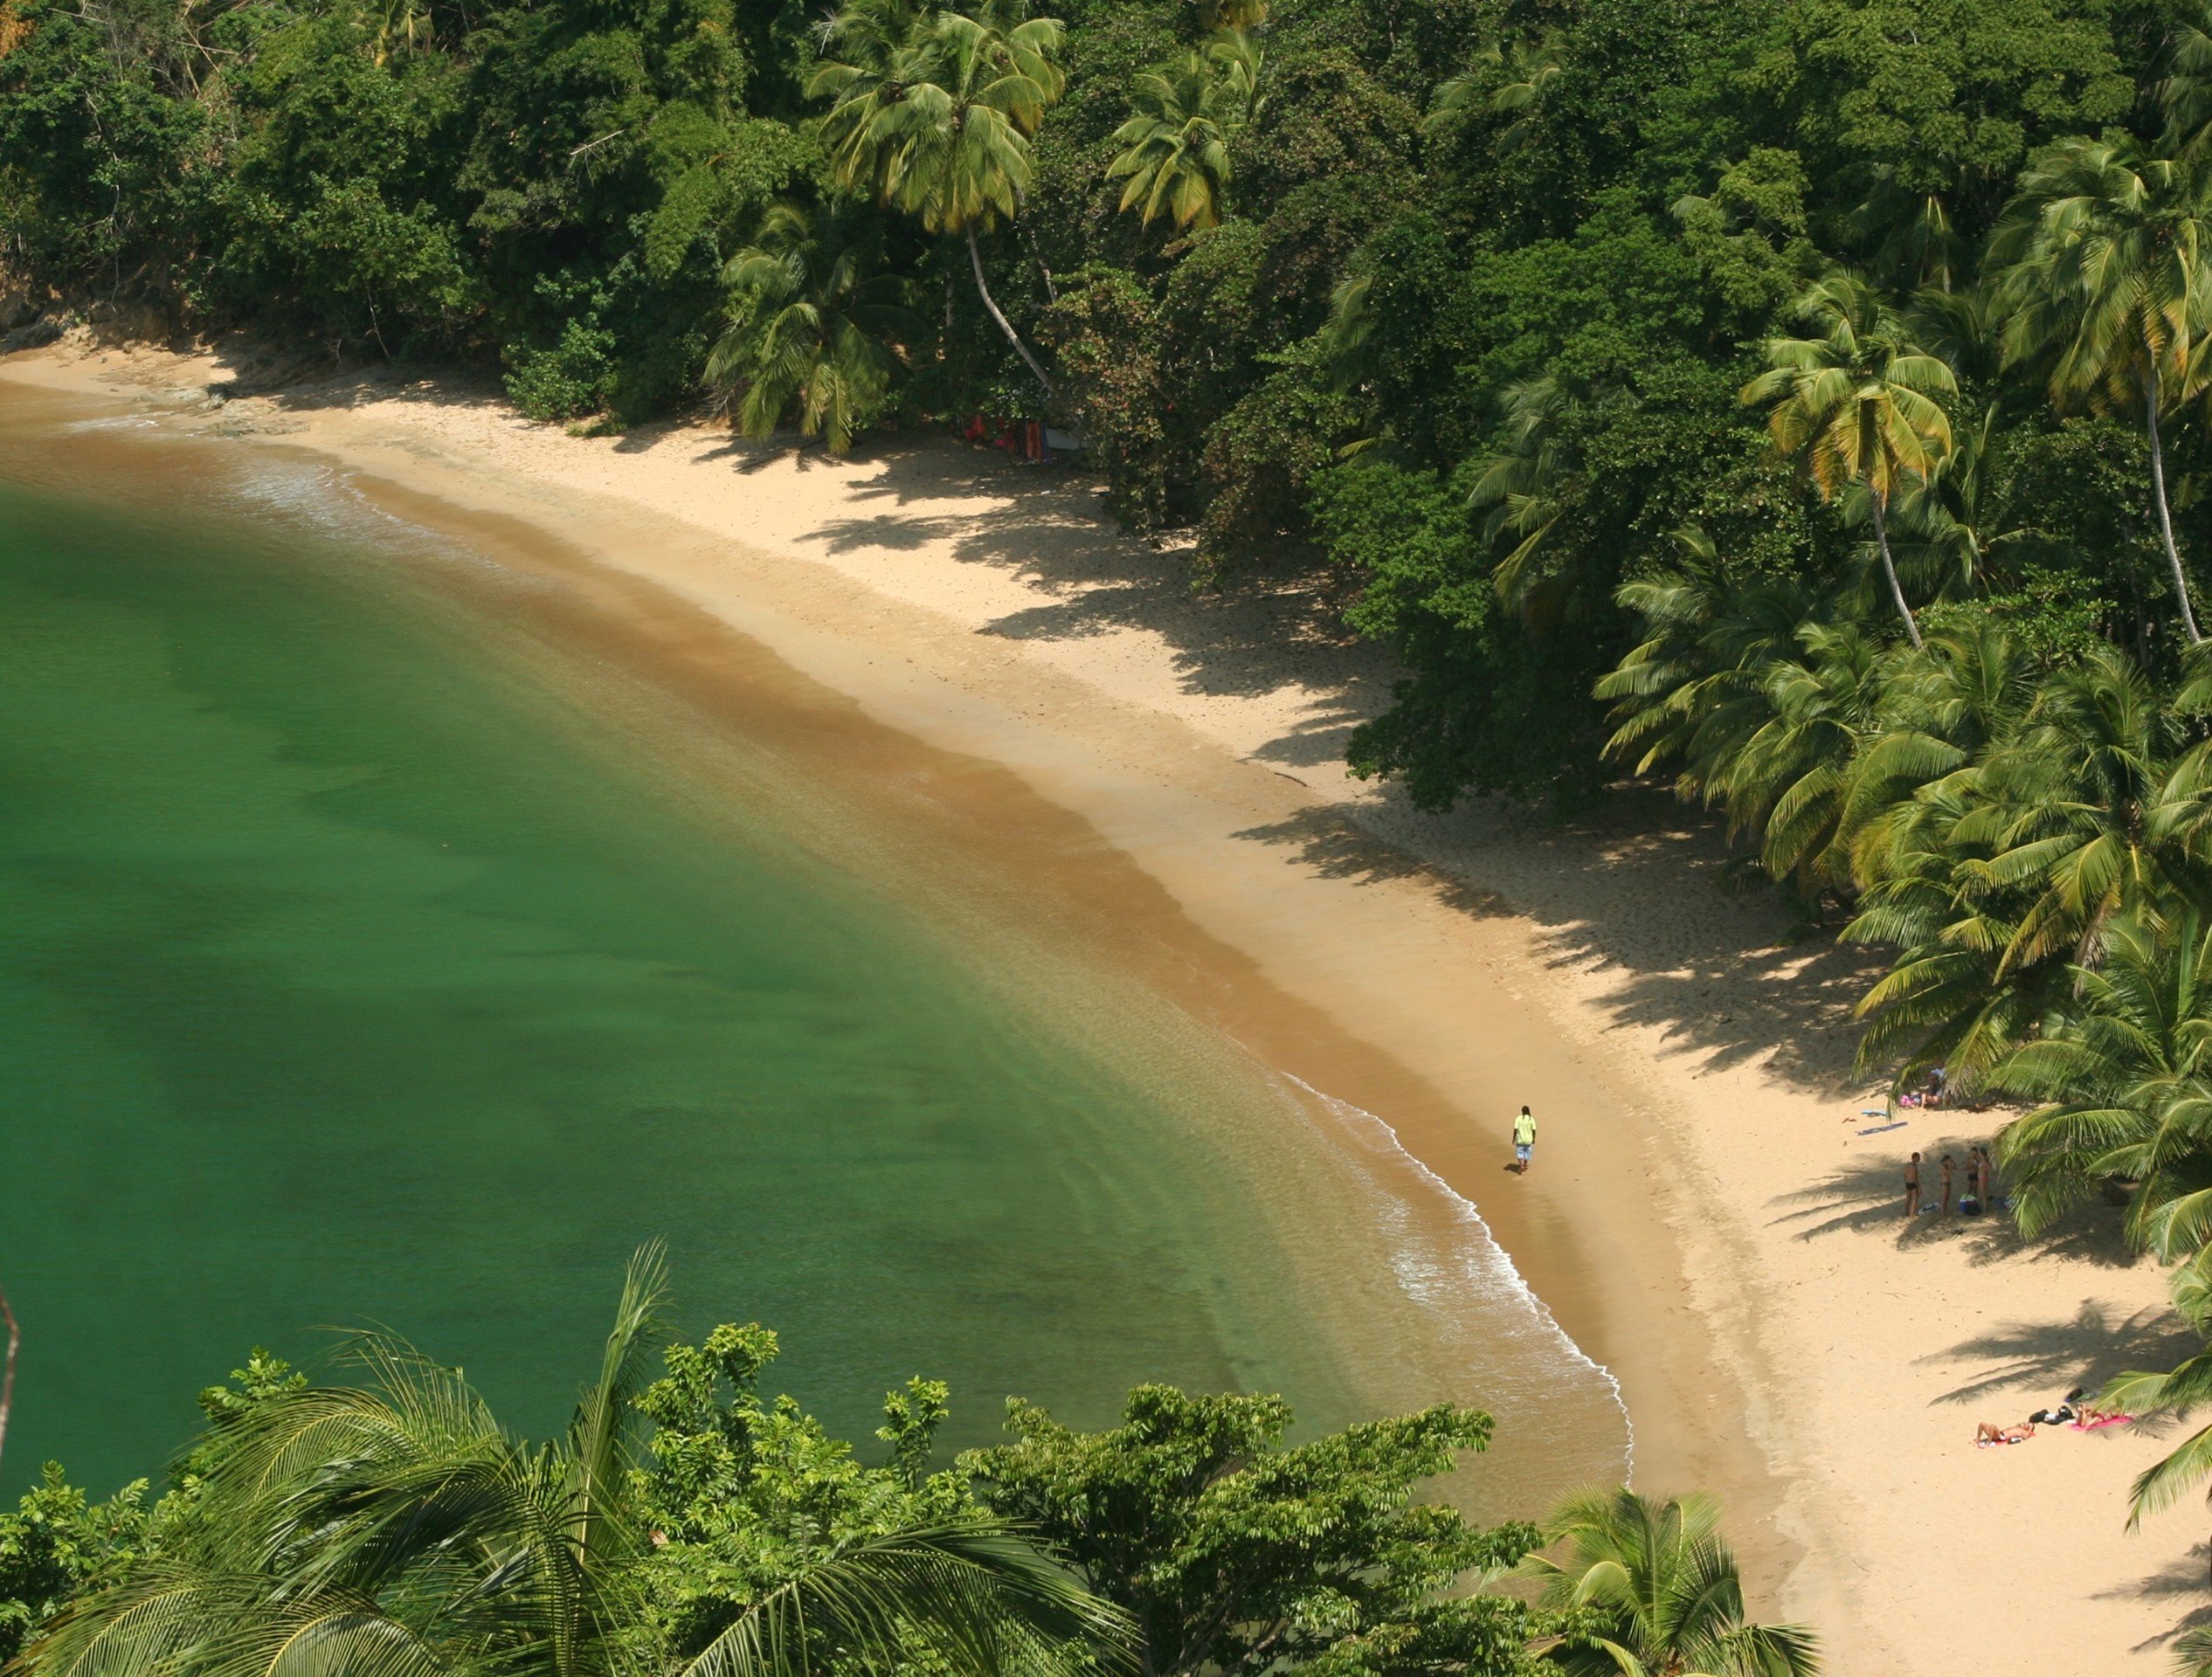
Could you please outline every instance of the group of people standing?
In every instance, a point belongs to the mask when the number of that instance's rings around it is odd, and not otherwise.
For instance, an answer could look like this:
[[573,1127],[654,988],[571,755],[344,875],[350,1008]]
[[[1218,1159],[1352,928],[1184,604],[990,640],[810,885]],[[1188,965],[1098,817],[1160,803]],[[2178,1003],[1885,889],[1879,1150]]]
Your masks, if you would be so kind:
[[[1940,1199],[1938,1204],[1923,1204],[1923,1154],[1914,1151],[1904,1167],[1904,1217],[1953,1211],[1958,1163],[1952,1152],[1942,1153],[1939,1163]],[[1978,1142],[1967,1149],[1965,1164],[1965,1195],[1957,1200],[1957,1209],[1964,1214],[1976,1214],[1996,1206],[1997,1171],[1989,1147]]]

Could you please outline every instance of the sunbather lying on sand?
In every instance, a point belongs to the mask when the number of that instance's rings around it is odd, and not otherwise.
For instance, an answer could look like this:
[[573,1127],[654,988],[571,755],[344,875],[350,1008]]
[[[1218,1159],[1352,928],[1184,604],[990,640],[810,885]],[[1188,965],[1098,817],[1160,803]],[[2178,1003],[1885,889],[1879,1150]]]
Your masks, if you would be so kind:
[[2114,1411],[2107,1411],[2084,1405],[2080,1418],[2074,1423],[2075,1429],[2085,1432],[2129,1424],[2136,1418],[2133,1415]]
[[2030,1422],[2008,1427],[1985,1422],[1978,1425],[1975,1440],[1977,1447],[1987,1447],[2025,1442],[2035,1437],[2036,1426]]

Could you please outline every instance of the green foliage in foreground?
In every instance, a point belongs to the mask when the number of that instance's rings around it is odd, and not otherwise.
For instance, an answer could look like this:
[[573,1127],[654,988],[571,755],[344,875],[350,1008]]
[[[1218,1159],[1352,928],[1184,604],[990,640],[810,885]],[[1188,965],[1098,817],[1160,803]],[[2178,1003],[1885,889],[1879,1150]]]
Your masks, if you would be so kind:
[[[1697,1606],[1657,1625],[1643,1605],[1598,1584],[1573,1503],[1554,1529],[1473,1527],[1452,1507],[1417,1500],[1424,1483],[1488,1445],[1490,1417],[1448,1404],[1291,1446],[1281,1399],[1138,1388],[1117,1427],[1082,1434],[1018,1399],[1008,1405],[1014,1441],[930,1470],[946,1388],[918,1378],[886,1398],[882,1465],[868,1466],[788,1398],[761,1396],[777,1338],[759,1326],[719,1326],[696,1344],[668,1339],[657,1253],[633,1262],[601,1363],[561,1438],[534,1443],[507,1432],[459,1374],[383,1334],[353,1341],[343,1356],[360,1384],[320,1386],[262,1354],[200,1399],[210,1423],[151,1509],[142,1482],[93,1507],[53,1469],[0,1526],[0,1632],[22,1677],[158,1671],[183,1677],[657,1674],[660,1677],[1534,1677],[1607,1644],[1636,1648],[1656,1673],[1665,1654],[1810,1646],[1801,1633],[1745,1627],[1735,1571],[1702,1503],[1661,1512],[1648,1558],[1669,1591],[1692,1574],[1709,1588]],[[1545,1607],[1490,1588],[1545,1542],[1573,1539],[1576,1586]],[[1802,1661],[1711,1666],[1714,1672],[1809,1672]]]
[[1625,1487],[1615,1492],[1589,1492],[1568,1498],[1546,1525],[1545,1537],[1563,1549],[1562,1558],[1532,1557],[1524,1570],[1542,1582],[1545,1605],[1580,1616],[1552,1650],[1556,1664],[1583,1677],[1665,1677],[1668,1674],[1708,1673],[1713,1677],[1813,1677],[1821,1668],[1816,1639],[1803,1627],[1767,1625],[1746,1620],[1736,1560],[1719,1531],[1718,1510],[1709,1498],[1653,1501]]
[[76,1598],[111,1583],[134,1559],[149,1523],[143,1501],[146,1481],[135,1481],[104,1504],[91,1503],[83,1492],[67,1484],[58,1464],[47,1464],[40,1484],[24,1496],[16,1513],[0,1515],[0,1663],[13,1659],[27,1641]]
[[[508,1434],[460,1376],[387,1336],[363,1337],[350,1351],[365,1384],[330,1389],[292,1382],[209,1407],[215,1425],[136,1557],[50,1618],[24,1658],[27,1671],[66,1677],[121,1669],[230,1674],[301,1669],[403,1674],[517,1670],[579,1674],[639,1667],[715,1677],[762,1677],[841,1661],[1047,1674],[1112,1657],[1121,1634],[1116,1616],[947,1483],[930,1485],[908,1471],[935,1417],[909,1397],[894,1404],[901,1465],[866,1471],[790,1404],[764,1407],[751,1388],[775,1342],[761,1329],[719,1329],[703,1347],[672,1347],[662,1381],[646,1382],[664,1289],[656,1257],[634,1264],[602,1361],[563,1439],[534,1445]],[[640,1454],[639,1422],[656,1423],[650,1460]]]
[[1447,1405],[1361,1426],[1296,1448],[1281,1443],[1291,1415],[1277,1398],[1193,1398],[1164,1386],[1133,1391],[1120,1425],[1101,1433],[1075,1433],[1033,1404],[1010,1404],[1008,1425],[1020,1442],[964,1458],[987,1505],[1034,1533],[1098,1595],[1125,1610],[1138,1630],[1144,1669],[1155,1677],[1262,1677],[1262,1673],[1516,1669],[1531,1624],[1520,1604],[1497,1596],[1439,1597],[1466,1574],[1483,1581],[1517,1563],[1538,1541],[1533,1527],[1471,1528],[1453,1508],[1409,1500],[1420,1482],[1451,1468],[1456,1453],[1484,1448],[1491,1428],[1488,1415]]

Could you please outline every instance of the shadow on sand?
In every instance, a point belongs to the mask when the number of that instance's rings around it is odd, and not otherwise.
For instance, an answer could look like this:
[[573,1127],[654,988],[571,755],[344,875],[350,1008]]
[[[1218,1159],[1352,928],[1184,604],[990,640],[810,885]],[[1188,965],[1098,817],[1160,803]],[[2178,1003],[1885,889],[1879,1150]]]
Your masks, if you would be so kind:
[[2168,1629],[2133,1645],[2130,1651],[2141,1655],[2167,1649],[2191,1631],[2212,1629],[2212,1605],[2202,1601],[2212,1566],[2212,1542],[2196,1543],[2185,1556],[2175,1559],[2149,1577],[2131,1584],[2100,1592],[2097,1598],[2139,1601],[2169,1606],[2195,1598],[2197,1605],[2186,1610]]
[[[1810,1240],[1843,1232],[1891,1233],[1902,1246],[1919,1247],[1960,1242],[1975,1265],[1994,1263],[2022,1253],[2080,1259],[2116,1268],[2130,1267],[2139,1259],[2126,1246],[2114,1218],[2095,1207],[2077,1207],[2029,1242],[2022,1239],[2008,1217],[1937,1211],[1907,1219],[1903,1216],[1902,1160],[1906,1150],[1921,1151],[1926,1199],[1939,1203],[1940,1160],[1946,1152],[1960,1162],[1959,1186],[1964,1190],[1964,1161],[1969,1145],[1988,1140],[2006,1115],[1994,1112],[1980,1115],[1977,1128],[1930,1139],[1915,1136],[1911,1150],[1900,1146],[1897,1156],[1856,1160],[1833,1171],[1813,1185],[1778,1197],[1774,1226],[1793,1226],[1796,1239]],[[1941,1118],[1953,1124],[1975,1115],[1946,1111]]]

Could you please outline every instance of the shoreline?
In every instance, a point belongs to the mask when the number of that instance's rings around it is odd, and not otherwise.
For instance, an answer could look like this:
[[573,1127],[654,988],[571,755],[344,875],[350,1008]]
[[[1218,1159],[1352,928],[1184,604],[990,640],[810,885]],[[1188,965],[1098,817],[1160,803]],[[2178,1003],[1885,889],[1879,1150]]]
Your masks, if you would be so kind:
[[[1391,1124],[1411,1156],[1469,1203],[1571,1338],[1621,1381],[1644,1489],[1718,1492],[1764,1616],[1804,1618],[1822,1631],[1833,1670],[1950,1671],[1957,1649],[2051,1677],[2162,1666],[2161,1640],[2202,1598],[2202,1549],[2180,1513],[2122,1536],[2126,1480],[2171,1441],[2108,1433],[1978,1455],[1967,1441],[1977,1418],[2014,1418],[2071,1383],[2159,1355],[2156,1271],[2118,1263],[2091,1238],[2029,1250],[1957,1218],[1898,1234],[1890,1189],[1898,1142],[1940,1149],[1929,1125],[1861,1139],[1843,1011],[1863,959],[1828,947],[1780,948],[1772,906],[1712,889],[1718,850],[1704,824],[1642,797],[1563,832],[1483,807],[1431,818],[1341,773],[1340,736],[1387,688],[1386,660],[1320,633],[1318,603],[1288,589],[1216,607],[1192,601],[1179,563],[1112,532],[1080,485],[930,443],[837,463],[681,424],[589,442],[515,419],[489,401],[387,377],[335,377],[204,407],[236,368],[218,356],[59,347],[0,360],[0,378],[130,402],[186,431],[315,451],[403,517],[410,499],[550,532],[602,567],[720,619],[891,728],[1007,770],[1149,875],[1177,910],[1297,1006],[1271,1013],[1194,983],[1172,944],[1152,955],[1170,993],[1286,1073],[1312,1067],[1314,1014],[1366,1053],[1333,1059],[1319,1087]],[[1530,1178],[1501,1176],[1508,1115],[1526,1099],[1545,1123]]]

